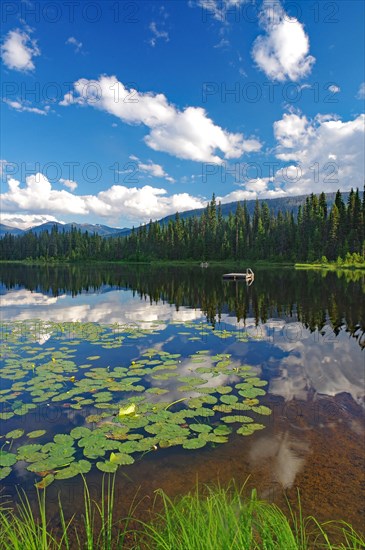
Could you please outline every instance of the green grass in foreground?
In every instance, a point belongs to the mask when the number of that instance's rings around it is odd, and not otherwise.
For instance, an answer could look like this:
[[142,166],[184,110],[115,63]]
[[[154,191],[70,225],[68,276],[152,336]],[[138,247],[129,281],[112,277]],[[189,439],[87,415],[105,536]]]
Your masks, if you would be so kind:
[[[206,488],[203,496],[198,490],[174,501],[170,500],[163,491],[157,491],[155,506],[162,504],[162,512],[154,514],[152,522],[133,521],[138,527],[134,529],[128,528],[136,508],[131,509],[130,517],[121,522],[114,512],[114,480],[109,476],[103,479],[101,504],[93,502],[85,482],[84,495],[83,529],[78,523],[77,530],[74,516],[66,523],[60,503],[59,518],[62,534],[56,539],[47,524],[45,494],[38,494],[39,520],[34,517],[28,498],[23,496],[16,515],[6,504],[0,504],[0,549],[5,550],[81,550],[121,550],[127,548],[138,550],[146,549],[181,550],[253,550],[260,549],[271,550],[348,549],[357,550],[365,547],[365,539],[353,530],[349,524],[340,521],[320,523],[313,517],[303,517],[298,496],[298,513],[288,505],[287,515],[277,506],[258,499],[255,490],[248,497],[232,483],[225,489],[220,487]],[[116,520],[125,527],[117,530]]]

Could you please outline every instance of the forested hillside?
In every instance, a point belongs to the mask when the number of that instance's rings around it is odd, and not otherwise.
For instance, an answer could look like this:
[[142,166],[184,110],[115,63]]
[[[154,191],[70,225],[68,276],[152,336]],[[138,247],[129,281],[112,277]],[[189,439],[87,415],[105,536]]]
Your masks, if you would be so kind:
[[329,260],[336,260],[340,255],[343,259],[349,253],[359,254],[358,261],[363,261],[365,254],[365,192],[361,199],[359,189],[350,191],[346,203],[338,190],[333,205],[329,208],[325,194],[307,196],[303,206],[299,206],[296,216],[293,212],[271,212],[266,202],[257,201],[251,216],[245,203],[239,203],[234,214],[230,212],[227,218],[223,216],[221,204],[217,204],[214,196],[201,215],[183,219],[178,213],[164,225],[157,221],[133,230],[129,236],[108,238],[75,229],[60,232],[58,226],[38,234],[30,232],[20,236],[6,235],[0,240],[0,252],[3,260],[39,259],[50,260],[128,260],[132,261],[167,260],[242,260],[311,261],[320,260],[324,255]]
[[[258,199],[261,206],[263,202],[266,202],[269,207],[270,213],[277,215],[280,210],[284,215],[286,212],[293,213],[296,219],[299,208],[304,206],[308,195],[298,195],[296,196],[290,196],[271,198],[266,201],[263,199]],[[230,213],[234,214],[239,202],[236,201],[228,203],[221,204],[221,211],[224,218],[228,217]],[[197,209],[195,210],[191,210],[180,213],[180,217],[184,219],[195,216],[200,217],[203,213],[204,209]],[[249,214],[251,217],[254,213],[257,201],[252,199],[245,200],[245,203]],[[326,196],[328,210],[331,209],[336,197],[336,193],[327,193]],[[167,224],[169,220],[174,218],[174,215],[170,215],[160,220],[160,224]],[[349,194],[349,192],[342,192],[343,201],[347,203]]]

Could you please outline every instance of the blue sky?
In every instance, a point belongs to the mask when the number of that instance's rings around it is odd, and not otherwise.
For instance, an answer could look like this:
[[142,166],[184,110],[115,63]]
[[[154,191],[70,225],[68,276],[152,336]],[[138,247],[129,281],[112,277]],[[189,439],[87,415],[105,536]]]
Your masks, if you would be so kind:
[[225,0],[155,1],[50,2],[23,0],[2,3],[2,126],[1,137],[2,197],[2,222],[24,228],[48,220],[100,223],[121,227],[137,225],[172,213],[205,205],[214,191],[222,202],[310,193],[364,186],[364,2],[351,0],[330,2]]

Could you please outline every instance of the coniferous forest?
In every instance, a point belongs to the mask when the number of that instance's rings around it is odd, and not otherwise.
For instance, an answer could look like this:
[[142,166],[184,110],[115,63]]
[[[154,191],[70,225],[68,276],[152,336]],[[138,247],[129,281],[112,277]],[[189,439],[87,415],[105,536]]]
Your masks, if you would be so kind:
[[254,213],[250,216],[245,203],[238,203],[235,213],[230,213],[228,217],[223,217],[221,207],[213,196],[202,215],[182,219],[178,213],[164,225],[157,221],[133,229],[129,235],[121,237],[103,237],[95,233],[82,232],[78,228],[67,232],[59,230],[55,225],[52,230],[36,234],[31,231],[19,236],[7,234],[0,240],[0,255],[3,260],[79,261],[84,260],[114,261],[189,260],[199,261],[204,260],[228,261],[251,260],[284,261],[292,262],[341,261],[351,256],[357,263],[365,260],[365,190],[361,199],[358,189],[352,189],[345,203],[339,190],[331,208],[329,210],[325,194],[307,196],[304,206],[300,206],[296,216],[289,212],[272,214],[266,202],[256,201]]

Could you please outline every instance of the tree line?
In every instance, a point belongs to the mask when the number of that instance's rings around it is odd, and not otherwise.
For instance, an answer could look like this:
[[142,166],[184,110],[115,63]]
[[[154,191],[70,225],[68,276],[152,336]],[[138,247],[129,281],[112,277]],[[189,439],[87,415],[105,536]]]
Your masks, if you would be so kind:
[[157,221],[132,229],[129,235],[121,237],[103,237],[95,233],[84,232],[74,228],[70,231],[60,231],[55,225],[52,230],[36,234],[31,231],[19,236],[7,234],[0,239],[0,255],[3,260],[20,260],[29,259],[75,261],[83,260],[130,261],[169,260],[218,260],[266,260],[270,261],[309,262],[320,260],[343,260],[350,255],[361,263],[365,258],[365,188],[361,199],[359,191],[351,189],[346,204],[338,190],[332,208],[328,208],[325,193],[309,195],[295,217],[292,212],[271,213],[267,203],[256,201],[252,217],[248,211],[246,202],[238,203],[235,213],[230,212],[228,217],[223,217],[221,203],[217,204],[214,193],[202,215],[182,219],[178,213],[164,225]]

